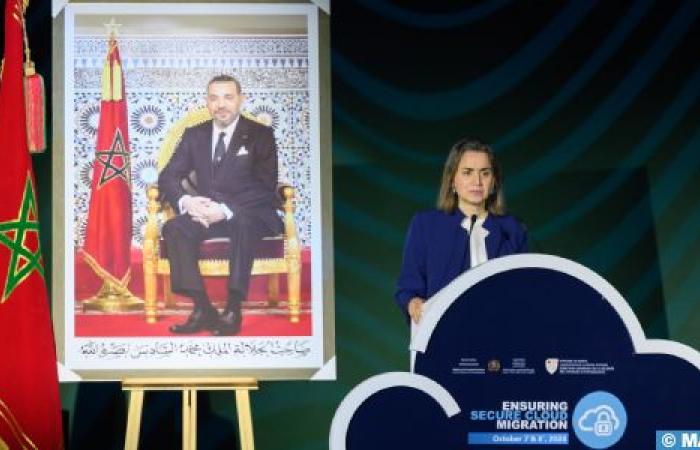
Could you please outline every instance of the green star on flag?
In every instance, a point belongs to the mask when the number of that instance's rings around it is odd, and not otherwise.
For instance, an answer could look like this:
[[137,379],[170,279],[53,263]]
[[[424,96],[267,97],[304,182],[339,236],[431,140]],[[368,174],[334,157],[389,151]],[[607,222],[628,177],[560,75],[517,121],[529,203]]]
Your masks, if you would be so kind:
[[[5,281],[5,285],[0,303],[4,303],[18,286],[35,270],[44,278],[44,268],[42,262],[39,240],[39,229],[36,198],[31,177],[28,172],[17,219],[4,222],[0,222],[0,245],[7,247],[11,254]],[[28,246],[28,239],[33,235],[36,245],[35,250]]]

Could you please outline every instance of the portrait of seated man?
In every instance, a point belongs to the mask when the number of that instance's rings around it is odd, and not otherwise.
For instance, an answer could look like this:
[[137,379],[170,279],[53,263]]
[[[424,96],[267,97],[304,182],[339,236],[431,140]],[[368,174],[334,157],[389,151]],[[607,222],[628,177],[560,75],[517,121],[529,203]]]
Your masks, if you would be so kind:
[[[189,334],[206,330],[217,336],[235,335],[240,332],[242,316],[241,307],[248,291],[255,250],[263,236],[280,233],[284,227],[277,213],[279,202],[276,192],[278,177],[278,157],[272,128],[242,117],[239,111],[245,98],[238,80],[230,75],[220,75],[211,79],[207,86],[206,105],[213,119],[186,129],[171,159],[159,175],[158,184],[163,197],[175,208],[177,216],[164,224],[162,233],[166,243],[171,275],[172,292],[191,298],[194,308],[185,322],[169,327],[174,334]],[[226,305],[221,313],[212,305],[206,292],[198,264],[198,252],[201,241],[217,237],[230,238],[229,273]],[[188,194],[181,182],[193,171],[196,179],[196,194]]]

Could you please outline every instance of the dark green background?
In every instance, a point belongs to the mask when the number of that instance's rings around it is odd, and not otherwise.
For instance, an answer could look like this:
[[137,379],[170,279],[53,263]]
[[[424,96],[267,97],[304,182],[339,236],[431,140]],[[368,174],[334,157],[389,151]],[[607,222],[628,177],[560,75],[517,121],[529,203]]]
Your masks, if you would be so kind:
[[[464,135],[476,135],[493,144],[504,167],[509,210],[529,226],[532,250],[571,258],[602,274],[628,299],[649,337],[670,338],[700,349],[700,188],[696,182],[700,169],[700,1],[572,1],[392,2],[388,0],[332,1],[333,177],[338,382],[265,382],[252,398],[257,449],[325,449],[332,414],[345,393],[370,375],[408,368],[408,330],[392,299],[393,284],[399,267],[404,233],[412,213],[433,205],[444,159],[450,145]],[[125,399],[116,383],[86,384],[62,386],[63,404],[70,418],[68,440],[74,449],[122,448],[125,425]],[[141,448],[180,448],[180,398],[174,394],[152,394],[146,398]],[[200,449],[233,448],[235,438],[233,395],[217,393],[200,398]],[[34,0],[29,11],[29,30],[34,56],[50,90],[51,2]],[[51,153],[33,158],[38,177],[45,255],[50,257]]]

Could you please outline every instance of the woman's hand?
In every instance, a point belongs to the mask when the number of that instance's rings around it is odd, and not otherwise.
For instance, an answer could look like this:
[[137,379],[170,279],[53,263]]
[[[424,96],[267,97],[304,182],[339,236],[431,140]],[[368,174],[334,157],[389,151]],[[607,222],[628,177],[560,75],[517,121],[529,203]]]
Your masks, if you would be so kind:
[[409,302],[407,307],[409,316],[410,316],[414,323],[418,324],[422,316],[423,310],[425,300],[419,297],[413,297]]

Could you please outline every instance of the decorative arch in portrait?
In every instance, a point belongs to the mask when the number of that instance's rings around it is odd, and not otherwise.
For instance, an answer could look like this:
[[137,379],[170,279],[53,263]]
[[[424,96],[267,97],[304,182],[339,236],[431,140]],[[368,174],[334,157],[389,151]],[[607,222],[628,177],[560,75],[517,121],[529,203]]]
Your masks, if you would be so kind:
[[86,379],[116,378],[147,373],[171,375],[175,373],[242,374],[265,378],[334,378],[332,231],[330,208],[330,99],[328,48],[328,15],[313,4],[168,4],[68,3],[54,21],[63,39],[56,40],[54,94],[54,314],[59,361],[70,374]]

